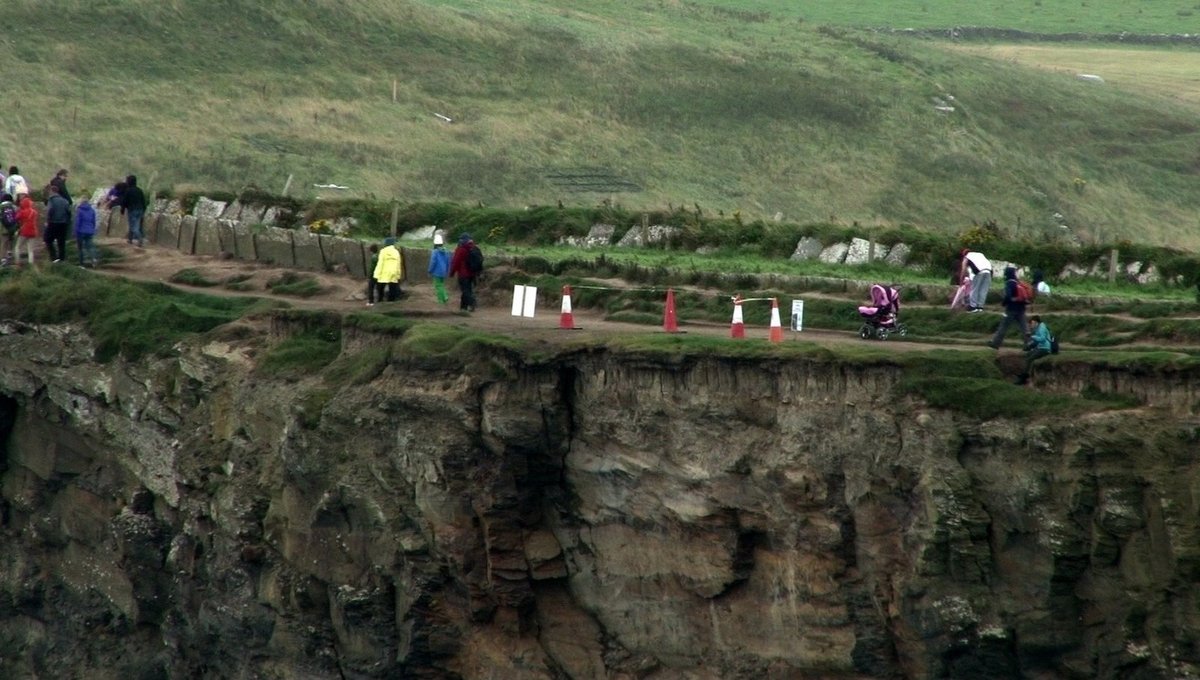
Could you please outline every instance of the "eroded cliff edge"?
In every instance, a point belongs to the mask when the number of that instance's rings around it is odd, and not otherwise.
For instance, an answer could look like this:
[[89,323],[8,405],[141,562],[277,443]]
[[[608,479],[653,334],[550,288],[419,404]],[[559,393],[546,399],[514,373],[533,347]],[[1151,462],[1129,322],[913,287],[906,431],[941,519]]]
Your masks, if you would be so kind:
[[[351,380],[269,378],[255,369],[256,342],[236,333],[180,346],[176,358],[96,364],[90,340],[77,327],[0,325],[0,520],[0,675],[7,677],[176,678],[672,678],[1195,677],[1198,652],[1198,422],[1157,406],[1073,417],[982,421],[928,406],[899,388],[899,369],[813,360],[648,357],[594,349],[531,359],[505,351],[432,361],[398,356]],[[343,353],[366,351],[377,338],[344,336]]]

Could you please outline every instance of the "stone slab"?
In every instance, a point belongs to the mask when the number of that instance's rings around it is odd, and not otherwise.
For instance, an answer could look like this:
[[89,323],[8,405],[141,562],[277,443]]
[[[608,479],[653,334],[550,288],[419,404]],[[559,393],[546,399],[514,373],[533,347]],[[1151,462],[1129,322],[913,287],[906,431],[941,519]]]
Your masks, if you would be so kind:
[[405,247],[401,249],[405,272],[405,280],[411,284],[418,283],[428,283],[431,279],[428,273],[428,266],[432,251],[428,248],[413,248]]
[[617,245],[623,247],[637,247],[664,242],[676,235],[679,231],[678,227],[663,225],[649,225],[647,229],[646,240],[643,244],[641,225],[635,225],[627,231]]
[[243,209],[242,205],[239,201],[235,200],[226,206],[220,216],[221,219],[242,221],[241,216]]
[[252,255],[243,258],[237,251],[237,242],[235,230],[236,223],[225,220],[212,220],[215,225],[220,245],[221,251],[242,259],[253,259]]
[[191,213],[198,218],[206,217],[214,219],[220,218],[226,207],[226,202],[214,201],[205,197],[200,197]]
[[318,236],[305,230],[296,230],[291,232],[293,244],[293,256],[296,267],[316,271],[324,271],[328,268]]
[[258,258],[256,247],[256,241],[253,229],[247,225],[232,221],[222,220],[222,223],[231,225],[234,239],[234,253],[237,258],[245,260],[257,260]]
[[406,232],[398,238],[402,241],[416,241],[424,243],[431,243],[433,235],[438,228],[434,225],[426,225],[426,226]]
[[179,248],[180,252],[187,254],[196,254],[197,230],[197,219],[191,215],[181,217],[180,228]]
[[193,216],[187,216],[183,219],[185,225],[189,219],[193,222],[195,232],[194,245],[194,254],[198,255],[213,256],[219,255],[222,250],[216,221],[209,219],[198,219]]
[[294,254],[292,231],[275,227],[267,227],[253,231],[256,260],[263,263],[285,266],[295,266],[296,262]]
[[351,275],[357,278],[365,279],[367,262],[363,243],[358,240],[320,234],[319,238],[326,261],[333,270],[342,267]]
[[906,266],[911,255],[911,246],[904,243],[896,243],[889,251],[884,260],[887,264],[901,267]]
[[143,224],[144,231],[147,241],[163,247],[178,248],[180,239],[180,227],[182,219],[179,215],[166,215],[154,214],[153,224]]
[[819,256],[823,250],[823,246],[819,239],[812,237],[804,237],[799,240],[790,259],[797,261],[811,260]]
[[825,248],[818,257],[821,262],[829,264],[838,264],[842,263],[849,249],[849,245],[845,243],[837,243]]

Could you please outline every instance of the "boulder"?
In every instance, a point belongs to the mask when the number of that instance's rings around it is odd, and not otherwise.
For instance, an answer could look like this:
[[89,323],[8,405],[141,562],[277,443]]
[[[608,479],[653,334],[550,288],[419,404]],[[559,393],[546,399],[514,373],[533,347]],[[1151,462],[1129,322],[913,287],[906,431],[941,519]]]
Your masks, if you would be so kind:
[[243,221],[241,217],[243,211],[243,207],[237,199],[227,205],[220,216],[221,219],[225,219]]
[[849,249],[849,245],[844,243],[838,243],[824,248],[818,257],[819,261],[829,264],[839,264],[843,262]]
[[437,229],[436,225],[426,225],[426,226],[406,232],[398,238],[403,241],[414,241],[426,244],[431,243],[434,234]]
[[1071,264],[1067,264],[1058,276],[1058,280],[1064,280],[1089,276],[1089,270],[1073,263]]
[[593,224],[584,240],[583,245],[588,248],[610,246],[612,242],[616,227],[610,224]]
[[651,244],[661,243],[677,235],[680,231],[678,227],[663,225],[650,225],[647,229],[646,239],[643,243],[641,226],[634,226],[628,230],[617,245],[623,247],[642,247]]
[[[846,264],[861,265],[872,261],[871,244],[870,240],[859,238],[854,238],[849,245],[844,261]],[[876,243],[874,246],[873,260],[882,260],[886,255],[888,250],[887,246]]]
[[341,236],[349,233],[357,227],[357,219],[350,217],[339,217],[332,221],[331,230],[333,234]]
[[274,205],[266,208],[260,218],[261,223],[266,226],[275,226],[277,223],[282,210]]
[[192,214],[198,218],[203,218],[220,219],[226,208],[226,202],[214,201],[205,197],[200,197],[197,202],[192,212]]
[[820,256],[823,249],[822,243],[817,239],[813,237],[804,237],[799,240],[790,259],[796,261],[802,261],[811,260]]
[[907,265],[912,250],[909,245],[902,243],[897,243],[889,249],[888,253],[884,258],[885,262],[890,265],[899,267],[903,267]]

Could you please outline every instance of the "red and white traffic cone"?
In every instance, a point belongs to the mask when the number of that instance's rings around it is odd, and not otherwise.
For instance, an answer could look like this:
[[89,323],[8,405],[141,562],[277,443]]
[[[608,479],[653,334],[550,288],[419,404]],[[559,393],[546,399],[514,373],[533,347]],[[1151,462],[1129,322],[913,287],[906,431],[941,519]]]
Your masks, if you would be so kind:
[[772,302],[771,321],[769,335],[769,342],[776,343],[782,342],[783,336],[780,315],[777,298],[773,298]]
[[742,297],[740,295],[733,297],[734,305],[731,327],[731,338],[745,338],[745,331],[742,306]]
[[560,329],[569,330],[573,330],[577,329],[574,322],[573,316],[570,285],[565,285],[563,288],[563,294],[561,306]]
[[678,326],[676,314],[674,293],[672,289],[668,289],[666,299],[664,314],[664,330],[669,333],[674,333],[678,332]]

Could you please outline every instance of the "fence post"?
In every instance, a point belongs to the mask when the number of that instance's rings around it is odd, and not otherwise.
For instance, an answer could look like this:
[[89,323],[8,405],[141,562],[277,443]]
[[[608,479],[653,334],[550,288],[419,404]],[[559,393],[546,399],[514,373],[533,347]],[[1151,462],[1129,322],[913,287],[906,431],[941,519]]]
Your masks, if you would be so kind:
[[876,242],[876,238],[875,236],[876,228],[871,226],[868,230],[869,247],[868,252],[868,264],[872,264],[875,260]]
[[641,218],[640,237],[641,235],[641,244],[644,248],[648,243],[648,213],[642,213]]
[[1114,248],[1110,252],[1108,274],[1108,281],[1110,284],[1115,282],[1118,263],[1118,249]]
[[397,237],[399,205],[398,202],[394,202],[393,206],[391,222],[391,237]]
[[287,196],[291,184],[293,180],[294,176],[293,174],[289,174],[281,193],[281,196]]

